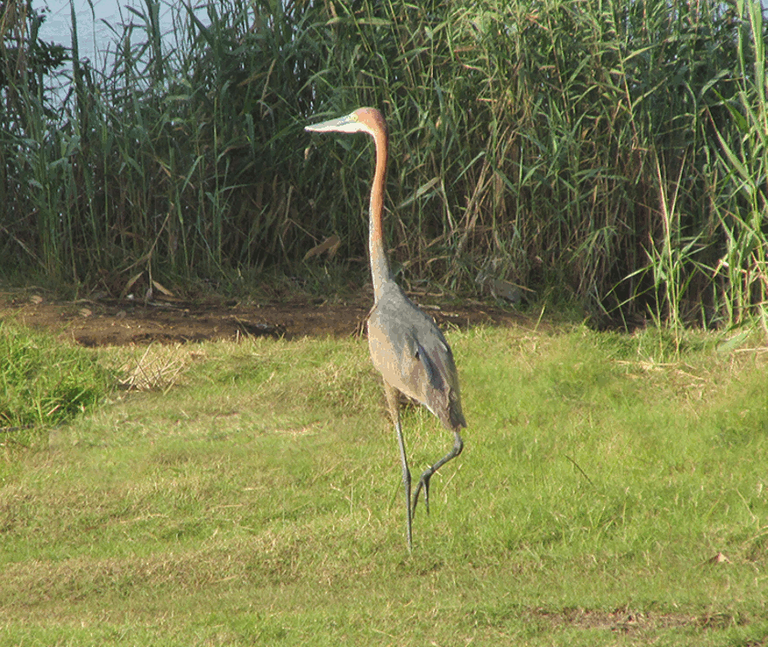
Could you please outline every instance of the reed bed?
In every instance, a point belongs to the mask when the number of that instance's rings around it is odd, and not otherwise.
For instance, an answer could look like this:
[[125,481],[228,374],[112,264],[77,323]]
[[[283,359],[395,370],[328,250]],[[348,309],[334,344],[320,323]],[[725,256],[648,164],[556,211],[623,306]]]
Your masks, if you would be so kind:
[[318,256],[305,263],[333,265],[364,280],[367,194],[372,166],[371,147],[349,140],[313,142],[302,129],[314,117],[336,116],[368,103],[382,109],[389,122],[392,142],[388,187],[388,231],[394,260],[405,283],[436,281],[452,292],[470,294],[488,277],[534,289],[539,298],[577,299],[598,323],[656,321],[679,325],[727,326],[766,318],[767,261],[766,174],[768,167],[764,26],[760,2],[544,0],[429,2],[223,0],[197,8],[173,5],[173,31],[161,32],[158,0],[148,0],[115,30],[114,42],[100,70],[72,52],[71,88],[61,111],[49,90],[61,73],[36,61],[30,17],[12,19],[5,7],[0,53],[3,69],[0,162],[0,271],[4,277],[36,271],[58,281],[117,294],[137,276],[178,286],[203,278],[239,288],[266,271],[304,273],[306,252],[334,234],[342,241],[334,257]]

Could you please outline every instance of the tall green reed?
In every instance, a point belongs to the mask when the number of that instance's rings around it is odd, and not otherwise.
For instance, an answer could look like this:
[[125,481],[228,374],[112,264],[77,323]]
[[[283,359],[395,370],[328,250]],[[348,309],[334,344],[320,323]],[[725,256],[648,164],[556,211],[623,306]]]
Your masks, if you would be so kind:
[[738,34],[738,64],[737,92],[730,98],[723,97],[723,102],[731,117],[730,129],[715,127],[718,143],[717,160],[720,174],[713,204],[718,223],[724,235],[724,244],[716,264],[712,271],[716,287],[716,297],[730,322],[739,322],[756,314],[768,333],[768,208],[766,178],[768,171],[768,100],[766,96],[765,45],[762,9],[758,4],[739,0],[736,4],[737,16],[741,24]]
[[[148,0],[115,30],[115,43],[101,71],[79,62],[73,71],[74,90],[60,123],[37,117],[42,127],[21,129],[25,154],[5,157],[3,189],[18,198],[1,221],[18,266],[37,264],[67,280],[101,284],[116,294],[138,275],[182,282],[197,278],[220,280],[273,268],[295,272],[307,250],[333,233],[343,241],[335,261],[365,274],[366,204],[372,164],[371,147],[347,140],[312,142],[301,130],[309,118],[341,114],[366,103],[382,108],[391,126],[387,224],[393,259],[406,283],[435,279],[450,290],[471,292],[484,275],[581,300],[601,321],[620,316],[627,324],[649,316],[660,323],[737,323],[764,301],[761,165],[763,146],[759,126],[764,118],[762,23],[758,4],[631,2],[571,0],[404,3],[399,0],[310,3],[230,0],[205,6],[205,13],[177,6],[171,33],[161,33],[158,0]],[[30,196],[18,190],[24,173],[36,179]]]

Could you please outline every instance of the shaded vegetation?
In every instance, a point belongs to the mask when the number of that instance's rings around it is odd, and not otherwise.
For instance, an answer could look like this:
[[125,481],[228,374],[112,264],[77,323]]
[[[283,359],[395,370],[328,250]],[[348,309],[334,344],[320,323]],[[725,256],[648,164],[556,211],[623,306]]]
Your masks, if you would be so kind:
[[68,422],[77,414],[90,410],[116,387],[115,377],[110,371],[99,365],[93,353],[80,348],[67,346],[45,334],[37,333],[8,321],[0,321],[0,428],[50,427]]
[[[365,103],[381,107],[390,123],[393,153],[388,190],[393,255],[406,281],[435,280],[455,291],[469,292],[489,278],[508,280],[546,294],[579,299],[598,322],[606,317],[718,326],[764,316],[768,285],[765,176],[768,172],[765,31],[759,2],[625,2],[578,0],[407,3],[396,0],[210,3],[201,11],[175,6],[173,33],[160,33],[158,2],[149,0],[117,32],[103,70],[81,61],[74,47],[71,87],[61,118],[50,113],[51,95],[17,63],[18,75],[5,77],[6,109],[3,117],[0,267],[6,276],[31,271],[119,295],[130,282],[214,280],[236,287],[267,269],[297,272],[308,249],[336,233],[342,248],[329,263],[365,280],[365,205],[372,163],[370,149],[355,142],[312,142],[301,129],[313,115],[337,116]],[[32,59],[34,42],[15,23],[6,23],[4,65]],[[49,69],[37,63],[38,79],[49,79]]]

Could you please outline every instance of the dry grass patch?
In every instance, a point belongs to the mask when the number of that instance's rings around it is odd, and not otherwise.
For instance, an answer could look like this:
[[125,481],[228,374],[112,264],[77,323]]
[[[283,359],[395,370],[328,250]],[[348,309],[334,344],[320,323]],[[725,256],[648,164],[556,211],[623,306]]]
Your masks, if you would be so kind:
[[112,363],[120,376],[120,384],[124,389],[142,391],[167,391],[181,382],[185,373],[194,362],[203,360],[207,356],[203,347],[177,343],[172,345],[152,344],[145,347],[135,346],[115,349]]

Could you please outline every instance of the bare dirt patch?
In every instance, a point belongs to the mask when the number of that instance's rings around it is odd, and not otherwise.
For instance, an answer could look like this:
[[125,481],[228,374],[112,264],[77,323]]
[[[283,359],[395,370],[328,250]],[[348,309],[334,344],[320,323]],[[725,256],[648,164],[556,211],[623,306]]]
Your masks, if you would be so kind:
[[[32,328],[49,330],[85,346],[144,344],[152,342],[171,343],[238,338],[244,336],[266,336],[292,338],[311,336],[348,336],[361,332],[372,302],[365,295],[343,302],[314,302],[307,298],[284,302],[245,304],[235,300],[228,301],[211,299],[203,302],[177,299],[159,300],[147,303],[124,299],[57,301],[35,294],[12,295],[0,293],[0,319],[10,317]],[[468,304],[445,306],[431,306],[427,302],[421,306],[445,329],[454,326],[461,328],[477,325],[512,325],[524,321],[520,315],[493,305],[476,302]]]

